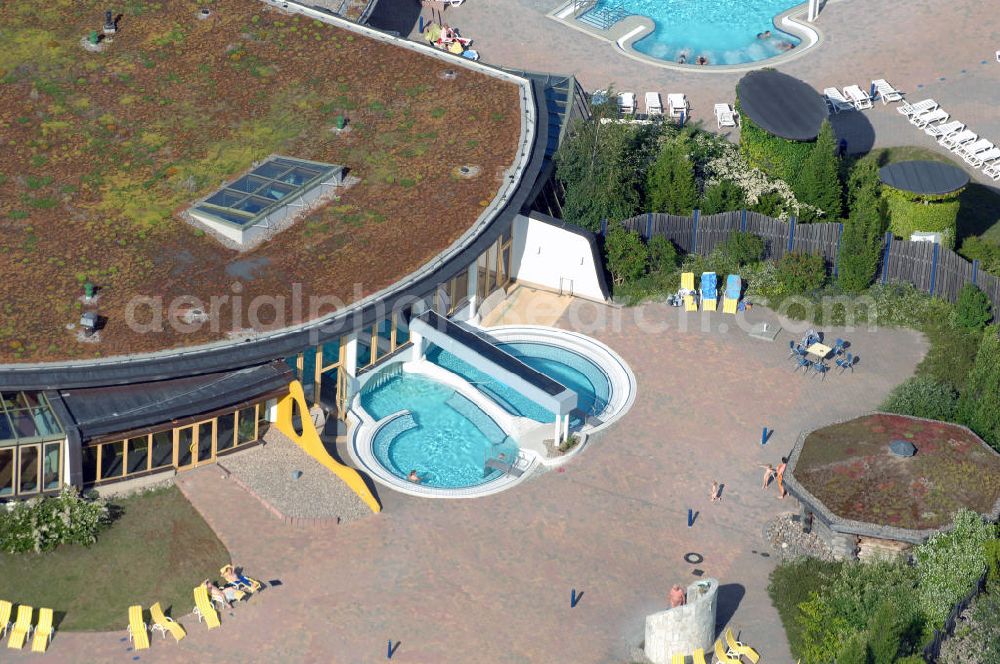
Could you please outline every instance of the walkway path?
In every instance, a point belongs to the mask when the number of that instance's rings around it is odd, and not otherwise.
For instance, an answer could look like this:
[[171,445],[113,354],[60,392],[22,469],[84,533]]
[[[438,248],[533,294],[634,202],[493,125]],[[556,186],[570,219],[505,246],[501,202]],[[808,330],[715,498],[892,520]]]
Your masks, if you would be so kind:
[[[156,638],[140,662],[383,662],[388,639],[401,642],[393,663],[605,663],[628,661],[628,649],[641,643],[645,614],[663,608],[670,584],[694,579],[683,554],[697,551],[706,558],[700,568],[723,582],[720,620],[728,620],[771,662],[791,662],[782,628],[765,592],[773,558],[760,557],[764,522],[792,505],[760,490],[760,463],[774,462],[790,449],[799,431],[871,409],[896,384],[906,378],[926,348],[922,337],[907,330],[857,331],[846,334],[863,360],[854,375],[832,375],[825,382],[793,374],[786,358],[787,334],[770,343],[753,340],[733,326],[734,318],[711,313],[704,320],[658,304],[623,310],[575,300],[559,324],[580,327],[614,347],[635,370],[640,391],[634,408],[620,423],[596,437],[564,471],[541,475],[507,492],[474,501],[418,500],[383,491],[384,513],[345,525],[305,531],[285,526],[211,466],[182,475],[179,483],[234,555],[234,561],[260,577],[283,582],[223,618],[223,628],[208,632],[191,617],[181,619],[191,636],[179,645]],[[58,634],[47,662],[134,661],[122,634]],[[710,505],[707,494],[713,479],[725,484],[723,502]],[[758,445],[762,425],[776,430],[766,448]],[[572,588],[584,593],[579,605],[571,610],[568,597]],[[700,512],[693,529],[685,526],[688,507]],[[29,662],[28,654],[6,656],[3,661]],[[762,319],[770,314],[757,307],[751,319]]]

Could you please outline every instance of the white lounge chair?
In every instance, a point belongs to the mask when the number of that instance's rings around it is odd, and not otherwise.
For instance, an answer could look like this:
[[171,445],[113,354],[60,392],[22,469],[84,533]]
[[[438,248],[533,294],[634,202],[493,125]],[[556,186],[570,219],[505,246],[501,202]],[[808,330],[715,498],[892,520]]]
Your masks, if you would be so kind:
[[714,112],[717,119],[718,128],[727,127],[736,127],[738,123],[738,116],[729,104],[725,103],[720,103],[714,105]]
[[645,102],[646,112],[649,116],[658,115],[663,115],[663,108],[661,96],[658,92],[645,92]]
[[993,147],[986,150],[964,158],[966,162],[975,168],[981,167],[990,162],[1000,159],[1000,148]]
[[937,102],[932,99],[927,99],[911,104],[905,101],[896,108],[898,112],[909,117],[936,109],[938,106]]
[[983,168],[983,172],[986,176],[990,177],[994,180],[1000,180],[1000,160]]
[[871,82],[875,86],[877,97],[881,99],[883,105],[888,105],[886,103],[900,101],[903,99],[902,92],[897,90],[884,79],[876,79]]
[[667,97],[668,113],[671,118],[678,118],[683,114],[688,115],[688,103],[686,97],[683,93],[668,93]]
[[925,127],[924,132],[930,136],[939,137],[944,137],[961,131],[966,128],[965,124],[959,121],[952,121]]
[[980,139],[973,142],[956,147],[955,153],[967,161],[979,153],[984,152],[996,146],[993,143],[986,139]]
[[852,110],[856,107],[836,88],[830,87],[824,90],[823,94],[831,111],[838,113],[843,110]]
[[844,88],[844,96],[846,96],[857,110],[872,109],[872,101],[868,94],[861,90],[859,86],[855,85],[851,85]]
[[922,129],[933,123],[943,122],[948,120],[951,115],[942,109],[939,108],[910,118],[910,122],[916,126]]
[[636,95],[632,92],[623,92],[618,95],[618,108],[620,113],[624,115],[631,115],[635,113],[636,107]]
[[966,129],[951,135],[939,138],[938,141],[942,146],[953,151],[959,146],[974,141],[978,139],[978,135],[970,130]]

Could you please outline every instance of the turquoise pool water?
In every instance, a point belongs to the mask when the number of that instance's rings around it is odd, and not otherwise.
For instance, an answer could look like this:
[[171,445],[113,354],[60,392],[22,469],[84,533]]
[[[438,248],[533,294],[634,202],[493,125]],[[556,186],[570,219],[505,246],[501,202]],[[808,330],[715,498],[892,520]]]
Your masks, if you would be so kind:
[[[487,482],[499,476],[499,471],[484,473],[486,459],[504,454],[506,459],[516,459],[518,447],[485,414],[449,387],[424,376],[404,373],[389,379],[374,389],[362,393],[361,404],[374,419],[381,419],[402,410],[410,411],[413,423],[394,426],[395,420],[378,432],[373,443],[373,451],[380,464],[398,477],[406,480],[411,470],[416,470],[422,485],[440,488],[457,488],[473,486]],[[460,411],[470,406],[479,414],[463,415]]]
[[[801,3],[795,0],[599,0],[590,14],[621,3],[627,13],[651,18],[657,25],[652,33],[632,45],[635,50],[658,59],[677,62],[683,57],[687,64],[696,64],[700,55],[706,58],[708,65],[732,65],[758,61],[773,57],[787,50],[788,45],[799,46],[800,40],[776,28],[773,22],[775,16]],[[767,31],[771,32],[771,37],[757,38]]]

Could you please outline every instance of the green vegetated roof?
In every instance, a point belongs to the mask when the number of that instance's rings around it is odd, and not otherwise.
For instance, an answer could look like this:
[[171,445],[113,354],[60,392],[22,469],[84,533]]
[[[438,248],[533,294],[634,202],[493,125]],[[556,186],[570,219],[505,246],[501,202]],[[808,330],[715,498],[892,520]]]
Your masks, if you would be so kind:
[[[792,474],[799,483],[838,517],[880,525],[919,530],[941,527],[949,523],[954,512],[962,507],[989,514],[1000,497],[1000,456],[968,429],[952,424],[888,414],[873,414],[813,431],[806,437]],[[888,446],[895,440],[906,440],[918,449],[914,456],[905,458],[892,455]]]

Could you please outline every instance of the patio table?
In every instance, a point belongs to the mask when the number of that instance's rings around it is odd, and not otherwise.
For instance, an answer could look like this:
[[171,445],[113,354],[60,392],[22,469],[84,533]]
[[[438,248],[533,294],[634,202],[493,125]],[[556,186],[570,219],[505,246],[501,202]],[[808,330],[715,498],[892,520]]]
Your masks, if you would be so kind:
[[806,348],[806,352],[821,359],[825,358],[832,352],[832,348],[821,343],[817,342]]

